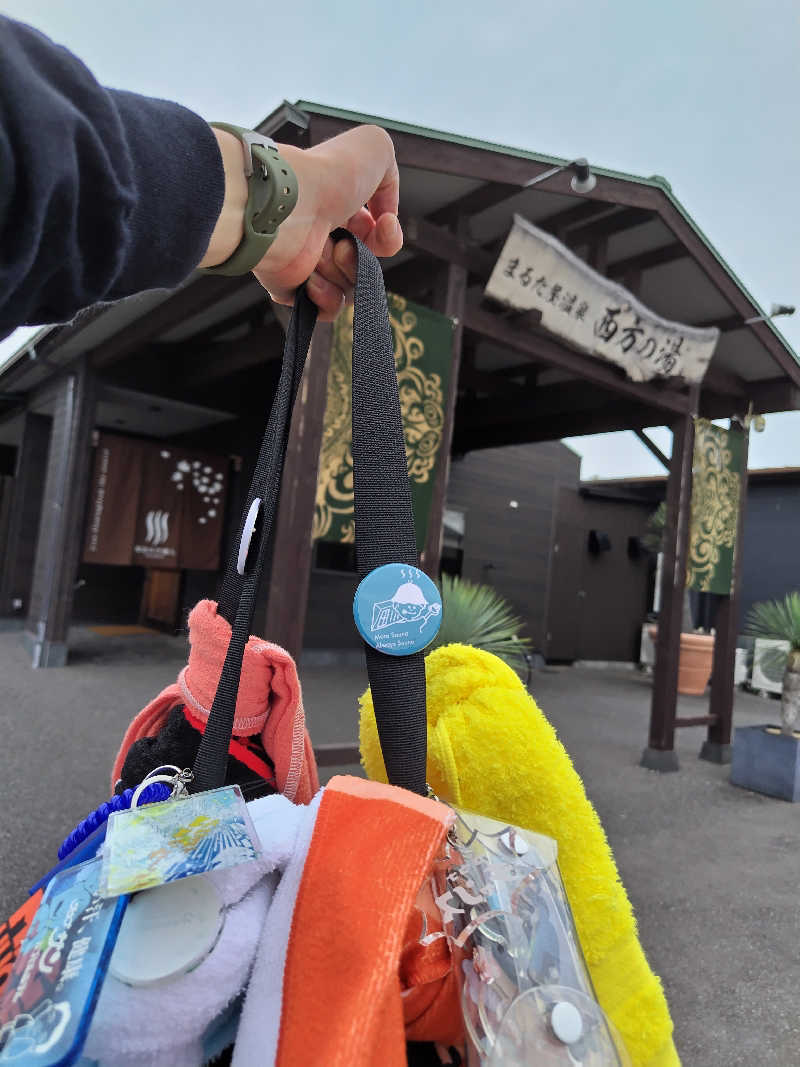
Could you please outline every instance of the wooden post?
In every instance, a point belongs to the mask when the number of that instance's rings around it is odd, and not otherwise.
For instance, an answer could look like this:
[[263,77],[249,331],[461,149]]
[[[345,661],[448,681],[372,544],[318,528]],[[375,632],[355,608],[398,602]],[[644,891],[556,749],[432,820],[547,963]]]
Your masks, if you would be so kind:
[[295,405],[284,468],[273,542],[264,636],[286,648],[295,659],[299,659],[303,645],[312,555],[311,533],[315,504],[319,456],[322,439],[333,331],[331,324],[319,323],[315,329],[306,366]]
[[443,530],[443,515],[446,499],[450,465],[450,454],[452,445],[459,374],[461,361],[465,301],[468,271],[465,267],[450,262],[446,269],[442,296],[436,300],[437,309],[454,320],[450,371],[438,465],[433,489],[425,543],[421,555],[421,566],[433,580],[438,580],[441,554]]
[[687,413],[672,425],[673,444],[666,500],[667,511],[665,525],[660,607],[652,692],[649,740],[641,759],[641,766],[660,771],[678,771],[678,760],[674,750],[674,741],[681,625],[686,578],[692,475],[694,424],[692,413]]
[[24,416],[22,435],[18,449],[12,490],[6,541],[0,553],[0,616],[18,616],[23,619],[28,608],[32,582],[37,538],[40,523],[43,489],[43,473],[47,465],[51,421],[48,417],[28,411]]
[[720,600],[716,618],[716,630],[709,713],[715,720],[709,727],[707,737],[701,748],[699,757],[720,764],[730,764],[732,755],[731,739],[734,689],[734,675],[738,628],[740,579],[748,481],[749,432],[738,423],[731,420],[729,432],[743,435],[743,464],[731,595]]
[[53,387],[55,401],[50,442],[45,474],[41,517],[25,638],[31,653],[33,668],[65,666],[67,658],[67,639],[71,616],[76,573],[83,541],[83,526],[91,456],[91,433],[94,423],[96,384],[92,370],[85,358],[76,369],[57,380]]

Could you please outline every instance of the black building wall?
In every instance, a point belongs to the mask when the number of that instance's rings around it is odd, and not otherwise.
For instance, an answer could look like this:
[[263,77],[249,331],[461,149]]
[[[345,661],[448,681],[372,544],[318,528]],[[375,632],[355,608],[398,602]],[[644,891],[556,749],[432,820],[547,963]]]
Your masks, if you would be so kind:
[[[462,577],[493,586],[512,603],[527,625],[527,631],[536,647],[542,647],[545,630],[547,588],[556,494],[561,485],[578,486],[580,458],[560,441],[477,451],[451,462],[446,508],[464,513]],[[362,643],[352,623],[352,601],[357,582],[355,574],[314,568],[311,577],[304,644],[307,649],[359,649]]]
[[740,606],[740,631],[743,631],[747,614],[754,603],[766,599],[781,598],[788,592],[800,589],[800,556],[797,551],[800,540],[800,473],[773,481],[751,476],[748,493],[743,548]]

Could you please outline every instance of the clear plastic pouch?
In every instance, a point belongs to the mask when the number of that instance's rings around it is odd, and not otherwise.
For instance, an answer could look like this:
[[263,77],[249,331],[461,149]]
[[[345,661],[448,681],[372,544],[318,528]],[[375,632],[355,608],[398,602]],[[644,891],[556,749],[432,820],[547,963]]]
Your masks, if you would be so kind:
[[460,966],[461,1004],[467,1039],[467,1056],[470,1067],[508,1067],[512,1065],[606,1067],[627,1067],[631,1063],[621,1039],[597,1003],[558,866],[556,842],[547,837],[459,809],[450,837],[451,863],[439,865],[434,875],[435,893],[448,937],[465,953]]

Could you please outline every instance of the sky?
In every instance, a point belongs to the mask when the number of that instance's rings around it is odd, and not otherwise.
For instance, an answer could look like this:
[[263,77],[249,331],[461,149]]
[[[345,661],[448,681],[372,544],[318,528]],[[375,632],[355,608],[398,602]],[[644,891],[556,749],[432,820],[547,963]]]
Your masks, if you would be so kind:
[[[6,0],[0,11],[30,23],[75,52],[104,84],[179,101],[207,118],[253,126],[283,100],[305,99],[569,158],[585,156],[595,165],[667,178],[679,199],[763,307],[775,302],[800,305],[800,135],[800,4],[793,0],[673,0],[668,4],[644,0],[571,0],[486,3],[482,0],[408,0],[403,4],[362,0],[293,0],[288,4],[225,4],[208,0]],[[582,457],[584,478],[663,473],[663,469],[630,432],[569,440]],[[765,433],[751,437],[751,467],[800,465],[800,413],[768,416]],[[800,353],[800,313],[777,323],[794,349]],[[669,431],[655,433],[663,449],[669,451]],[[0,361],[15,341],[0,342]]]

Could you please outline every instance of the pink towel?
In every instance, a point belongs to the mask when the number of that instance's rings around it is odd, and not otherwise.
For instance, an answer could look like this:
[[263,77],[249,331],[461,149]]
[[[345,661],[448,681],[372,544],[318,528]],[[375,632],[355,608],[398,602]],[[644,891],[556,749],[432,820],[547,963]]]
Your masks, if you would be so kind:
[[[306,730],[301,690],[294,659],[283,648],[251,636],[246,645],[234,720],[233,737],[242,737],[260,734],[264,749],[273,762],[279,791],[296,803],[307,804],[319,788],[316,764],[311,743]],[[112,792],[131,745],[142,738],[155,736],[166,722],[170,710],[179,704],[185,705],[192,721],[207,722],[231,635],[231,625],[218,614],[216,601],[203,600],[196,605],[189,616],[189,663],[179,674],[177,682],[167,687],[134,718],[126,732],[112,771]]]

